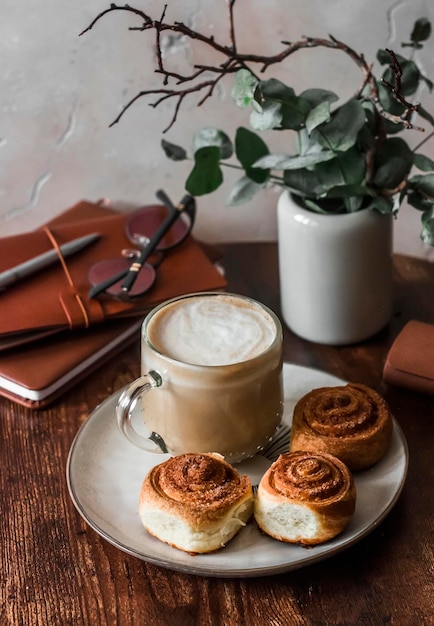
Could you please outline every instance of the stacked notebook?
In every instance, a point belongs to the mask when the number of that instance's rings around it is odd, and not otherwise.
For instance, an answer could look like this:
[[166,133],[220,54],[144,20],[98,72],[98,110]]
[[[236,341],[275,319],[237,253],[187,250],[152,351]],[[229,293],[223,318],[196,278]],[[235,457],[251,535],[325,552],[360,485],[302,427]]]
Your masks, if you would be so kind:
[[[165,254],[164,261],[158,266],[156,282],[147,294],[130,302],[124,302],[102,294],[97,298],[89,298],[88,293],[91,286],[87,277],[90,267],[101,260],[120,257],[121,250],[132,246],[125,234],[125,222],[130,214],[120,213],[104,205],[82,201],[46,225],[59,245],[95,232],[100,234],[99,239],[66,260],[69,278],[62,267],[60,261],[0,292],[0,394],[23,405],[35,408],[43,407],[85,376],[128,343],[139,339],[139,331],[144,315],[158,303],[184,293],[221,289],[225,287],[225,280],[203,248],[191,235],[178,247]],[[40,228],[32,232],[0,239],[0,273],[51,249],[53,245],[44,229]]]

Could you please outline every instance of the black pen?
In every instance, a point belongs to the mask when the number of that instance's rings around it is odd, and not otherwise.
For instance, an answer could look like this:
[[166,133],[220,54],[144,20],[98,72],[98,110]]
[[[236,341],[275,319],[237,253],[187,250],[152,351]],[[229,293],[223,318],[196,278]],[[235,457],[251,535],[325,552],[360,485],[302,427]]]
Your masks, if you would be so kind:
[[[57,252],[54,248],[14,267],[0,273],[0,290],[4,289],[16,283],[53,264],[60,259]],[[99,233],[93,233],[58,246],[63,257],[67,257],[81,250],[88,245],[96,240],[100,237]]]

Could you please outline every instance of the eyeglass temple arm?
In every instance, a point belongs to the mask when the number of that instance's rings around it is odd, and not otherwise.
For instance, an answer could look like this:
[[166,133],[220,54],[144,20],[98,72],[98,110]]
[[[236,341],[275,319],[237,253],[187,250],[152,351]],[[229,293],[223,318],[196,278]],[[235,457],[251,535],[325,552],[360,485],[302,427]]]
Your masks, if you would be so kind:
[[186,208],[195,202],[193,197],[189,195],[184,196],[179,204],[175,207],[171,201],[161,189],[156,194],[165,204],[169,210],[169,214],[167,218],[156,231],[143,250],[139,258],[132,263],[121,286],[122,291],[128,292],[133,285],[144,263],[164,236]]
[[[143,251],[141,257],[134,263],[140,263],[139,270],[156,246],[185,208],[193,224],[195,215],[195,202],[193,197],[189,195],[185,195],[177,207],[175,207],[170,199],[163,190],[159,190],[156,194],[159,199],[164,203],[169,210],[169,215],[166,221],[160,227],[153,236]],[[139,271],[131,272],[131,265],[130,268],[123,270],[117,274],[93,287],[89,290],[88,295],[90,298],[94,298],[119,281],[128,276],[130,272],[132,273],[131,280],[131,284],[126,288],[122,284],[122,290],[127,291],[132,287]]]
[[157,198],[161,200],[165,206],[169,209],[170,212],[179,211],[184,211],[189,217],[191,222],[190,229],[193,225],[195,220],[196,206],[195,199],[191,196],[187,194],[183,197],[178,206],[176,207],[166,193],[162,190],[158,190],[156,193]]

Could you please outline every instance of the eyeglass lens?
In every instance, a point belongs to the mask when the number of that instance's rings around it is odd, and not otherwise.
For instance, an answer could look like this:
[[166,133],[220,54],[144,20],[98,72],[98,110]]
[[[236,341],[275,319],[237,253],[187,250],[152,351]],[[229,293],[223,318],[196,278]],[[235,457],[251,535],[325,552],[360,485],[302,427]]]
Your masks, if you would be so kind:
[[[111,277],[128,270],[132,261],[125,258],[119,258],[117,259],[111,259],[102,261],[92,266],[89,272],[89,279],[92,285],[97,285],[105,281]],[[148,291],[152,286],[156,277],[156,272],[154,267],[149,264],[145,264],[141,269],[128,295],[132,297],[142,295]],[[123,292],[121,286],[124,279],[121,279],[109,287],[105,291],[109,294],[115,296],[122,296]]]
[[[192,228],[194,217],[194,212],[192,215],[180,216],[158,243],[155,252],[142,267],[138,273],[133,286],[126,294],[122,288],[123,278],[103,290],[107,293],[116,297],[140,296],[147,292],[152,286],[155,281],[156,275],[155,269],[161,260],[161,253],[177,246],[186,238]],[[144,248],[153,235],[168,217],[169,212],[166,206],[160,205],[150,205],[134,212],[126,222],[125,231],[129,241],[139,248]],[[132,262],[131,258],[118,258],[100,261],[91,267],[88,277],[91,284],[96,286],[107,281],[111,278],[128,271]]]
[[[168,214],[168,210],[165,206],[157,205],[145,207],[137,211],[127,220],[126,227],[126,234],[130,241],[139,247],[143,247],[143,238],[150,239],[159,227],[167,218]],[[157,250],[167,250],[176,246],[187,236],[191,228],[191,224],[187,223],[183,216],[180,216],[160,241],[157,246]]]

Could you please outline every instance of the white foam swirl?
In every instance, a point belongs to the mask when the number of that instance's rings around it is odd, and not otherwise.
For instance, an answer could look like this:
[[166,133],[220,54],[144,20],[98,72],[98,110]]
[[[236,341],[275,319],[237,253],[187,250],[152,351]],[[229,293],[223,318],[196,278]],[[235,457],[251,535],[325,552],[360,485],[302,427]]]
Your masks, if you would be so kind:
[[177,360],[198,365],[224,365],[242,362],[261,354],[272,344],[276,333],[276,326],[271,316],[259,306],[254,303],[234,296],[221,294],[212,296],[198,296],[178,301],[170,304],[158,312],[148,326],[148,332],[151,342],[161,352]]

